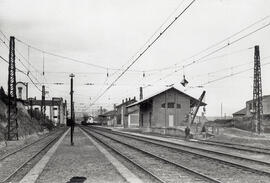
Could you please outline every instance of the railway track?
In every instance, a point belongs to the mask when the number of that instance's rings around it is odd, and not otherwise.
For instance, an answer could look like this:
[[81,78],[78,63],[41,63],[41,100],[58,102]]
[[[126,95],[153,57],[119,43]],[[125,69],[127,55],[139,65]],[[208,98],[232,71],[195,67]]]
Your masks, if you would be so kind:
[[[175,153],[181,153],[181,155],[190,155],[194,156],[194,159],[204,159],[209,162],[215,162],[223,165],[227,167],[227,170],[231,169],[235,169],[235,173],[230,175],[234,176],[236,175],[239,177],[249,172],[255,176],[250,176],[250,180],[254,180],[256,183],[260,178],[264,179],[266,180],[261,182],[269,182],[270,175],[269,171],[270,167],[267,163],[248,159],[244,158],[231,156],[227,157],[227,154],[223,155],[227,158],[224,158],[222,154],[218,152],[217,154],[213,155],[215,153],[211,151],[209,152],[204,150],[200,151],[199,147],[194,149],[192,147],[188,147],[183,145],[179,145],[174,143],[170,143],[166,142],[143,137],[139,137],[132,135],[125,134],[112,131],[105,130],[105,132],[111,134],[109,135],[114,135],[114,138],[123,139],[129,138],[129,141],[136,140],[141,142],[147,144],[151,145],[151,148],[154,145],[158,147],[161,147],[176,151]],[[102,133],[101,129],[98,129],[98,133]],[[253,178],[257,176],[257,180]]]
[[44,137],[21,148],[5,155],[1,157],[0,158],[0,164],[1,168],[0,175],[0,182],[9,182],[25,167],[29,164],[39,155],[43,152],[47,150],[53,143],[57,141],[65,131],[66,130],[59,130],[59,131]]
[[[14,154],[19,152],[20,151],[21,151],[26,148],[35,144],[36,143],[37,143],[42,140],[48,137],[48,136],[54,134],[52,133],[50,133],[46,135],[45,136],[40,138],[37,140],[32,142],[17,149],[13,150],[12,151],[2,155],[1,157],[0,155],[0,162],[10,156]],[[57,132],[53,132],[55,133]]]
[[190,142],[195,143],[204,144],[212,146],[216,146],[228,148],[232,149],[241,150],[257,153],[261,154],[265,154],[270,155],[270,150],[269,148],[265,148],[252,146],[240,144],[231,143],[223,142],[219,142],[208,140],[193,140]]
[[112,150],[122,157],[138,167],[145,172],[150,176],[157,182],[163,182],[161,183],[170,182],[207,182],[220,183],[220,181],[184,166],[160,156],[158,156],[152,153],[114,139],[96,132],[90,130],[85,128],[82,128],[84,131],[108,148]]
[[[166,141],[158,139],[157,138],[153,139],[149,137],[140,137],[132,134],[128,134],[126,133],[113,131],[105,129],[105,131],[107,131],[110,133],[121,135],[126,137],[135,138],[142,141],[148,141],[152,143],[170,147],[171,148],[177,148],[177,149],[186,151],[192,153],[205,156],[213,159],[217,159],[224,162],[225,163],[235,164],[236,166],[240,166],[240,165],[244,168],[252,170],[257,171],[258,168],[261,173],[269,174],[270,176],[269,166],[270,168],[270,162],[264,161],[262,160],[262,156],[258,156],[258,154],[254,154],[254,151],[249,149],[235,149],[238,151],[237,153],[233,152],[229,152],[228,149],[230,147],[226,147],[227,149],[218,150],[209,148],[210,147],[204,146],[194,145],[190,145],[189,141],[186,145],[185,143],[187,142],[178,143]],[[256,167],[253,168],[249,167],[250,164],[256,164]],[[265,154],[267,155],[263,158],[265,159],[269,159],[270,158],[269,154]],[[247,158],[247,156],[252,157],[258,157],[261,159],[257,159]],[[104,129],[99,128],[95,128],[95,129],[104,131]],[[245,152],[245,156],[241,155]],[[248,162],[248,166],[244,165]],[[230,149],[234,149],[236,148],[232,148]]]

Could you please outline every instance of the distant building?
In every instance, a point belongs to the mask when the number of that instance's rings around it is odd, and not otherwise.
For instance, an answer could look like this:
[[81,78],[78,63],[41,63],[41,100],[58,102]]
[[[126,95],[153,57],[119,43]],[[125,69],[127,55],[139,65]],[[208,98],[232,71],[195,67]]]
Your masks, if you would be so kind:
[[[262,97],[263,115],[264,114],[270,114],[270,95],[266,95]],[[250,116],[252,115],[251,112],[254,111],[253,100],[250,100],[246,102],[246,116]]]
[[102,114],[98,116],[102,118],[102,124],[105,125],[110,126],[114,126],[114,125],[116,121],[116,111],[114,110],[110,110],[112,111],[109,111],[103,114]]
[[127,108],[128,118],[128,127],[139,127],[139,107],[140,106],[137,105]]
[[114,126],[121,126],[126,128],[127,126],[128,128],[128,115],[127,106],[131,104],[136,102],[136,98],[135,97],[132,99],[127,99],[126,97],[126,100],[122,100],[122,103],[118,105],[115,106],[116,114],[115,113],[116,117],[116,120]]
[[[253,100],[250,100],[246,102],[246,106],[243,110],[242,108],[241,110],[234,113],[233,112],[233,116],[234,118],[239,117],[248,117],[252,116],[252,111],[254,111]],[[269,115],[270,113],[270,95],[266,95],[262,97],[263,114],[265,115]]]
[[234,118],[244,117],[246,114],[246,108],[244,108],[232,114],[233,115],[233,119]]
[[[134,103],[128,106],[128,108],[135,107],[133,106],[138,106],[139,112],[139,126],[143,128],[162,127],[175,127],[180,126],[188,122],[188,117],[190,113],[192,108],[198,103],[198,100],[180,91],[173,87],[164,90],[159,92],[151,96]],[[202,102],[200,106],[205,106],[206,104]]]
[[22,82],[21,83],[20,81],[16,83],[16,92],[17,98],[23,100],[27,100],[28,98],[28,83]]

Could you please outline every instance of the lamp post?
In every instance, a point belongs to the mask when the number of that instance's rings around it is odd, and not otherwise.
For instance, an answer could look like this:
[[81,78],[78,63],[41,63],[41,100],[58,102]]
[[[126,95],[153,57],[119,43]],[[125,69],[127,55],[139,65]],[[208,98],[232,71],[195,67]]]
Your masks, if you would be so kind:
[[71,129],[71,143],[72,147],[74,145],[73,138],[74,129],[75,123],[74,108],[73,95],[74,90],[73,92],[73,77],[74,77],[76,76],[72,73],[69,75],[71,79],[71,85],[70,94],[71,98],[70,102],[71,110],[71,125],[70,123]]

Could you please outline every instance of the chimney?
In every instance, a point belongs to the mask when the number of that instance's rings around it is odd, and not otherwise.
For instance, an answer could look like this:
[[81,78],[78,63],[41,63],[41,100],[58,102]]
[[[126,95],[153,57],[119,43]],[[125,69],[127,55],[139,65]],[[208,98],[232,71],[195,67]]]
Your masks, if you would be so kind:
[[122,103],[124,103],[124,99],[122,99]]
[[128,101],[130,101],[132,99],[129,97]]
[[127,97],[125,101],[127,102],[128,101]]
[[143,89],[144,88],[140,87],[140,100],[144,99],[143,98]]
[[115,111],[116,108],[116,104],[113,105]]
[[136,98],[135,95],[133,100],[137,101],[136,100]]

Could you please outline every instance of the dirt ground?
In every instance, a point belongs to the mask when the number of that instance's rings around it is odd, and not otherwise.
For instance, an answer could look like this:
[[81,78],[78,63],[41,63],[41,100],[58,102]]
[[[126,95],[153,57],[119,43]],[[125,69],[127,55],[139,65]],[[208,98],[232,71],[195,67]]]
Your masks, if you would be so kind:
[[270,144],[270,134],[263,134],[265,133],[260,134],[253,132],[245,131],[240,129],[232,128],[220,128],[220,134],[208,139],[210,140],[222,142],[237,143],[248,145],[256,146],[260,147],[264,147],[269,148]]

